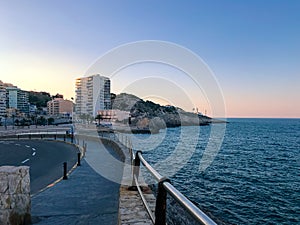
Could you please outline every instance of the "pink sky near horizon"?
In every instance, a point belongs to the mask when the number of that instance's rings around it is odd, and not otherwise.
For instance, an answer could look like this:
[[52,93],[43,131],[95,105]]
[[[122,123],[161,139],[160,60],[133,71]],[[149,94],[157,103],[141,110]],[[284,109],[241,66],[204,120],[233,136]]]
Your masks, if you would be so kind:
[[[226,117],[229,118],[300,118],[300,109],[299,102],[292,102],[288,99],[284,99],[288,96],[284,96],[278,100],[283,102],[278,103],[275,99],[272,103],[269,98],[261,96],[262,97],[256,96],[244,96],[234,92],[235,91],[231,91],[227,94],[226,90],[223,90],[225,102],[226,110]],[[48,86],[49,80],[41,79],[38,83],[27,82],[21,78],[15,77],[11,79],[13,77],[1,77],[0,78],[3,82],[12,83],[22,89],[29,91],[44,91],[48,92],[52,95],[55,95],[57,93],[63,94],[65,98],[70,99],[75,96],[74,90],[75,78],[78,78],[80,76],[74,76],[73,82],[67,79],[62,82],[54,82],[58,84],[51,87]],[[161,101],[157,99],[150,98],[149,100],[152,100],[160,104],[165,105],[166,103],[165,101]],[[204,114],[204,108],[199,105],[199,111],[202,111]],[[193,110],[182,107],[189,112]]]
[[[3,1],[0,8],[0,80],[13,84],[24,90],[45,91],[53,95],[60,93],[68,99],[75,96],[75,79],[83,76],[96,59],[115,47],[128,43],[143,40],[161,40],[174,43],[189,49],[205,61],[213,72],[222,90],[226,109],[226,117],[285,118],[300,118],[300,12],[300,2],[296,1],[206,1],[191,1],[187,3],[183,1],[164,2],[154,1],[143,2],[137,1],[98,1],[80,2],[51,0],[29,1]],[[191,94],[191,101],[202,113],[206,110],[208,115],[212,115],[208,100],[198,99],[198,95],[188,86],[184,86],[185,91]],[[177,105],[188,111],[193,111],[184,99]],[[118,93],[122,90],[121,85],[112,84],[112,92]]]

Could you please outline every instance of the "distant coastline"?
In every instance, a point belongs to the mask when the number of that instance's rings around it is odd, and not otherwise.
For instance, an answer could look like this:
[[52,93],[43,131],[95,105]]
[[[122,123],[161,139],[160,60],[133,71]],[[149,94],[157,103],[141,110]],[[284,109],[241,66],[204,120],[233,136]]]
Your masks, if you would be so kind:
[[[207,126],[213,123],[226,123],[226,120],[215,119],[208,116],[197,113],[187,112],[182,109],[178,107],[169,105],[165,106],[160,105],[151,101],[146,101],[134,95],[125,93],[121,93],[115,97],[112,101],[112,106],[113,110],[118,110],[130,112],[130,119],[125,119],[116,124],[111,128],[99,127],[98,130],[100,132],[111,132],[114,130],[119,132],[130,133],[158,133],[162,129],[174,127],[187,126]],[[130,126],[124,126],[124,124],[128,124]]]

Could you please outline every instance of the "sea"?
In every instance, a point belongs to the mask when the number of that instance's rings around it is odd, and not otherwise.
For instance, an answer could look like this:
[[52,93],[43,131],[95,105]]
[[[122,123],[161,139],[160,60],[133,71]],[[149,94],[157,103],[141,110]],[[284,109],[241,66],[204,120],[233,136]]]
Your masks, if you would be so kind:
[[[213,124],[209,126],[168,128],[163,130],[158,134],[149,135],[145,134],[137,134],[132,136],[134,150],[141,150],[145,159],[161,174],[170,178],[172,184],[203,211],[219,224],[300,224],[300,119],[246,119],[227,119],[228,124]],[[172,224],[182,224],[184,220],[177,222],[168,222]],[[221,135],[211,135],[216,129]]]

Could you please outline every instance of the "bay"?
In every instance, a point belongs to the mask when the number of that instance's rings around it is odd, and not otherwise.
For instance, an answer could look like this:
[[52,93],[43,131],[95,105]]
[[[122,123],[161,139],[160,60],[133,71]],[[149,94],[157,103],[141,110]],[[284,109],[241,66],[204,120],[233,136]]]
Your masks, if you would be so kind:
[[218,124],[202,127],[188,127],[168,128],[155,135],[132,135],[134,149],[143,151],[143,155],[150,164],[163,175],[169,176],[173,185],[190,199],[200,208],[220,224],[300,224],[300,119],[229,119],[223,141],[218,153],[208,168],[204,171],[199,171],[199,165],[208,144],[212,137],[210,135],[212,126],[223,126]]

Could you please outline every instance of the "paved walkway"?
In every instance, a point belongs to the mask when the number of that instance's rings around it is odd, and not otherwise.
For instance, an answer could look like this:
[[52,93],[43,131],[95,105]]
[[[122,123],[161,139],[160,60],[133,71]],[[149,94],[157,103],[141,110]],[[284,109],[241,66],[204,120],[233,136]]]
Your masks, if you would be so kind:
[[[110,225],[110,224],[114,225],[118,224],[119,192],[120,184],[108,180],[97,173],[90,167],[86,160],[82,160],[82,166],[76,168],[70,175],[68,180],[63,180],[52,187],[36,195],[32,199],[32,207],[31,212],[33,219],[33,224],[42,225],[58,225],[62,224],[75,225],[101,224]],[[86,153],[87,159],[91,158],[97,151],[97,155],[102,155],[102,152],[108,152],[103,148],[93,148],[94,144],[90,142]],[[114,170],[117,177],[116,179],[122,179],[122,168],[117,166]],[[100,163],[106,160],[102,157],[98,158]],[[93,157],[94,161],[93,163],[96,163],[96,158]]]

